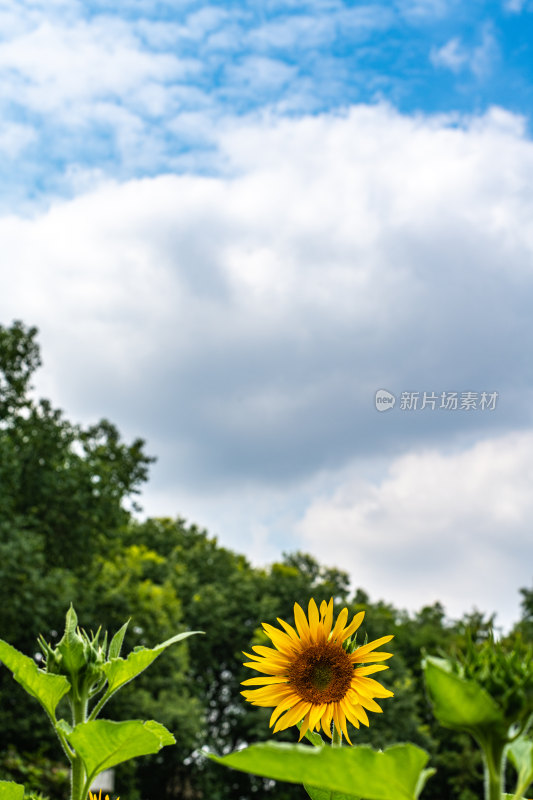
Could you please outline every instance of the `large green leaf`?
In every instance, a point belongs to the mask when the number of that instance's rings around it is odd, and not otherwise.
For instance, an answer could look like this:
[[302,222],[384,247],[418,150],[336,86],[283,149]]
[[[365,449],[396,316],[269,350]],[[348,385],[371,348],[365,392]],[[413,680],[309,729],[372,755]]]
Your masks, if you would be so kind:
[[524,736],[521,736],[508,747],[507,754],[518,774],[516,788],[516,790],[520,795],[526,791],[533,780],[533,742]]
[[89,782],[104,770],[135,757],[158,752],[163,746],[176,743],[173,735],[162,725],[153,721],[134,720],[119,722],[104,720],[96,720],[80,724],[67,736],[68,740],[85,764]]
[[[411,744],[394,745],[382,752],[374,750],[368,746],[342,747],[311,747],[304,745],[267,742],[253,745],[243,750],[221,757],[209,756],[214,760],[226,766],[272,779],[304,784],[308,787],[321,789],[327,792],[361,797],[367,800],[416,800],[422,785],[433,771],[424,769],[429,757],[426,752]],[[328,798],[326,794],[319,795],[319,799]]]
[[19,682],[26,692],[38,700],[51,718],[55,722],[55,710],[60,700],[70,690],[70,684],[65,676],[46,673],[39,669],[32,659],[24,655],[4,641],[0,639],[0,660],[13,674],[14,679]]
[[131,652],[126,659],[118,657],[112,659],[102,667],[107,678],[108,686],[103,699],[107,701],[116,691],[129,682],[146,669],[167,647],[188,637],[195,634],[202,633],[201,631],[188,631],[176,635],[163,643],[153,648],[140,647]]
[[349,795],[325,789],[311,787],[304,783],[304,787],[311,800],[361,800],[354,795]]
[[13,782],[4,781],[0,781],[0,800],[23,800],[24,792],[24,786]]
[[499,729],[504,736],[507,728],[500,708],[489,694],[475,681],[467,680],[450,671],[446,659],[427,657],[424,661],[424,670],[426,683],[433,706],[434,714],[441,724],[447,727],[464,730],[475,733],[489,729]]

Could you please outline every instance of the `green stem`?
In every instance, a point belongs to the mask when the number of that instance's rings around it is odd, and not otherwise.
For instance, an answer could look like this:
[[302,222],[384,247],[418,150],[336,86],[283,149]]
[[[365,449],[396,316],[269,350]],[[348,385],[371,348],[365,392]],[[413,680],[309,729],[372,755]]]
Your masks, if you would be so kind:
[[505,744],[499,741],[490,741],[480,742],[483,754],[484,766],[485,800],[501,800],[503,789],[503,755]]
[[[71,763],[71,800],[85,800],[84,791],[86,777],[85,766],[80,756],[75,754]],[[73,685],[71,703],[73,722],[73,727],[86,721],[87,713],[87,706],[88,702],[87,697],[80,697],[77,691],[77,687]]]
[[94,720],[107,702],[110,698],[112,694],[104,694],[97,703],[92,710],[88,718],[89,722],[90,721]]
[[72,762],[71,773],[71,800],[83,800],[83,791],[85,780],[85,772],[83,763],[79,756],[75,756]]
[[332,721],[332,746],[342,746],[342,735],[338,733],[338,732],[334,723]]

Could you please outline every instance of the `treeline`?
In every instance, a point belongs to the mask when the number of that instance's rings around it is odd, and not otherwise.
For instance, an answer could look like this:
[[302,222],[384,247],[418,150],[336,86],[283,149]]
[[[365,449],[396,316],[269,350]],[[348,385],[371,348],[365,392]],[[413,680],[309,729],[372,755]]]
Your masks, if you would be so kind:
[[[493,621],[474,613],[452,623],[438,603],[413,615],[368,597],[362,588],[352,592],[346,572],[323,566],[306,553],[290,554],[266,569],[252,567],[245,557],[220,546],[214,537],[181,519],[152,519],[140,523],[127,509],[147,478],[150,461],[141,439],[125,444],[115,426],[106,420],[86,429],[71,423],[47,401],[32,400],[30,381],[40,362],[36,329],[16,323],[0,330],[0,636],[24,652],[37,655],[36,637],[40,632],[52,643],[61,636],[66,608],[73,602],[83,627],[95,630],[101,624],[112,634],[130,617],[126,649],[139,645],[152,646],[187,628],[206,632],[166,651],[146,675],[126,688],[109,707],[110,718],[155,718],[175,733],[177,745],[116,770],[117,793],[128,800],[178,798],[230,800],[273,797],[285,800],[304,796],[301,787],[272,783],[221,769],[202,756],[202,749],[224,754],[244,744],[269,739],[269,711],[248,706],[240,695],[240,682],[251,675],[242,665],[242,651],[264,641],[259,622],[291,618],[294,601],[306,606],[311,595],[319,602],[334,597],[337,610],[348,604],[350,611],[367,610],[362,632],[373,639],[393,632],[395,655],[381,681],[395,692],[380,715],[372,714],[370,727],[354,733],[355,742],[368,742],[380,748],[397,741],[412,741],[428,750],[437,769],[424,794],[425,800],[478,800],[483,773],[478,753],[470,739],[439,727],[434,721],[423,687],[420,665],[422,653],[452,652],[465,646],[467,634],[480,641],[487,635]],[[0,776],[22,780],[56,800],[65,796],[60,747],[50,734],[40,708],[13,681],[9,672],[0,667]],[[533,639],[533,591],[523,589],[523,618],[510,635]],[[294,741],[294,728],[276,737]]]

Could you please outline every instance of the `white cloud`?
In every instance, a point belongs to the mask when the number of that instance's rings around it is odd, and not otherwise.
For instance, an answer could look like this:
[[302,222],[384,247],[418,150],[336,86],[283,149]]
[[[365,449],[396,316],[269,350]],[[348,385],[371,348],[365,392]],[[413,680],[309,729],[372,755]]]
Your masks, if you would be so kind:
[[492,73],[499,58],[499,47],[495,36],[490,25],[485,25],[482,32],[481,42],[474,49],[472,53],[471,64],[471,68],[473,72],[478,78],[482,78],[486,77]]
[[415,23],[429,20],[440,19],[449,15],[456,4],[457,0],[397,0],[397,5],[401,13],[409,20]]
[[[357,522],[365,573],[353,562],[355,582],[414,606],[433,599],[446,599],[452,614],[477,603],[508,612],[513,570],[526,541],[522,521],[530,508],[520,471],[529,476],[528,437],[504,438],[502,432],[531,426],[530,356],[523,344],[532,338],[533,250],[533,148],[520,118],[497,109],[479,118],[403,116],[386,106],[357,106],[345,114],[279,121],[268,118],[228,119],[212,132],[220,148],[225,177],[173,175],[114,184],[95,174],[98,186],[71,200],[52,203],[48,211],[26,218],[13,215],[0,218],[0,247],[9,270],[0,299],[0,320],[21,318],[40,327],[46,371],[40,388],[76,420],[110,416],[127,435],[146,435],[150,452],[161,455],[153,497],[169,498],[160,513],[193,513],[199,522],[206,507],[211,527],[245,541],[255,525],[258,551],[267,552],[262,530],[294,530],[294,521],[310,505],[303,528],[304,541],[318,547],[329,521],[335,525],[326,562],[346,566],[342,548]],[[494,415],[410,417],[378,414],[372,406],[374,391],[382,385],[392,390],[498,390],[503,402]],[[388,478],[377,481],[370,477],[376,455],[392,461]],[[383,562],[373,550],[374,536],[383,536]],[[499,530],[507,531],[509,551],[503,554]],[[224,498],[219,528],[214,498]],[[184,498],[184,504],[169,510],[174,498]],[[472,593],[466,579],[474,571]],[[189,119],[192,136],[198,120]],[[243,485],[248,499],[242,511]]]
[[278,91],[291,80],[298,70],[277,59],[253,55],[244,58],[238,62],[228,64],[225,71],[232,87],[231,91],[240,91],[244,86],[247,90],[256,91]]
[[521,13],[526,6],[527,0],[507,0],[504,3],[504,9],[512,13]]
[[446,67],[455,72],[459,72],[468,61],[468,55],[461,42],[458,37],[454,37],[441,47],[432,49],[430,56],[432,63],[436,66],[441,66]]
[[485,25],[482,30],[480,43],[475,46],[465,46],[459,37],[454,37],[439,48],[431,48],[430,59],[435,66],[447,68],[457,73],[465,69],[469,70],[479,79],[489,76],[494,69],[499,56],[499,48],[494,34],[490,25]]
[[4,122],[0,127],[0,151],[10,158],[15,158],[30,144],[35,141],[36,137],[35,131],[30,126],[9,122]]
[[61,113],[63,108],[76,101],[105,97],[124,98],[148,81],[165,82],[183,77],[196,67],[192,61],[183,61],[172,55],[143,52],[126,24],[118,20],[104,18],[92,23],[80,22],[75,25],[62,27],[45,22],[35,29],[0,45],[0,70],[11,75],[11,81],[3,81],[1,95],[24,103],[28,108],[40,111]]
[[[505,276],[513,273],[517,297],[527,290],[533,239],[529,222],[533,213],[530,189],[533,172],[533,149],[516,117],[498,111],[466,123],[467,129],[447,126],[446,120],[402,117],[387,107],[358,107],[346,116],[309,118],[296,121],[227,123],[217,134],[227,165],[228,179],[169,176],[106,186],[71,201],[60,203],[34,220],[7,218],[0,226],[4,254],[17,267],[10,296],[3,296],[0,306],[4,319],[11,306],[31,304],[31,312],[59,332],[79,320],[78,303],[85,307],[87,320],[101,322],[101,310],[90,286],[115,310],[110,325],[124,318],[128,325],[175,325],[181,337],[195,332],[198,320],[213,321],[203,333],[199,348],[222,341],[237,347],[243,336],[298,349],[300,342],[319,342],[320,331],[330,330],[346,341],[367,341],[368,353],[356,349],[352,358],[354,369],[359,359],[386,357],[388,335],[413,336],[416,315],[434,349],[431,362],[453,372],[447,354],[451,345],[459,347],[460,323],[443,347],[437,338],[438,329],[463,302],[463,310],[487,324],[486,312],[498,332],[503,312],[494,304],[510,292],[507,303],[514,303],[513,288]],[[59,292],[63,299],[63,315],[47,316]],[[472,339],[483,364],[487,364],[479,334]],[[461,301],[456,297],[456,282],[465,284]],[[156,280],[151,292],[152,274],[162,276],[164,292]],[[232,313],[221,330],[215,330],[230,308]],[[26,284],[42,289],[26,295]],[[102,344],[102,358],[112,359]],[[194,335],[188,347],[195,352]]]
[[281,17],[252,29],[247,35],[249,43],[260,48],[269,48],[279,49],[287,48],[316,47],[331,40],[334,36],[335,30],[335,15],[331,14],[317,17],[309,15],[297,15]]
[[326,496],[312,502],[300,524],[305,549],[330,562],[341,564],[353,575],[356,582],[371,592],[374,597],[384,597],[411,609],[443,600],[449,614],[457,616],[475,607],[490,613],[498,606],[506,625],[518,616],[518,587],[529,586],[531,578],[531,520],[533,513],[531,486],[533,478],[533,432],[524,432],[481,441],[467,449],[447,454],[434,450],[414,452],[392,461],[385,477],[376,483],[354,477]]

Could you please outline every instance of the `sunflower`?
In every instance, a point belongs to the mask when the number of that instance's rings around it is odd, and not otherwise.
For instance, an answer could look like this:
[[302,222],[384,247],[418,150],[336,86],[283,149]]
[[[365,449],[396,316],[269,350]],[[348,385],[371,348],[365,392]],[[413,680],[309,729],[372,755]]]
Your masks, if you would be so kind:
[[340,738],[343,733],[349,743],[346,720],[356,727],[369,724],[366,711],[382,712],[374,698],[390,697],[394,694],[368,675],[389,668],[376,663],[390,658],[393,654],[374,651],[381,645],[391,640],[394,636],[385,636],[356,648],[350,639],[364,619],[364,612],[358,612],[348,625],[348,608],[343,608],[333,626],[333,600],[321,602],[320,611],[312,598],[308,607],[308,618],[297,602],[294,607],[295,627],[277,618],[284,631],[263,622],[263,629],[275,647],[252,646],[253,654],[243,653],[251,660],[244,665],[265,674],[243,681],[243,685],[261,687],[241,692],[245,699],[254,705],[274,708],[269,722],[275,733],[302,722],[299,740],[309,731],[321,729],[332,739],[332,722]]
[[[101,789],[98,796],[96,793],[89,792],[89,800],[102,800],[102,791]],[[107,795],[106,794],[105,799],[105,800],[109,800],[109,796]],[[117,798],[117,800],[120,800],[120,798]]]

